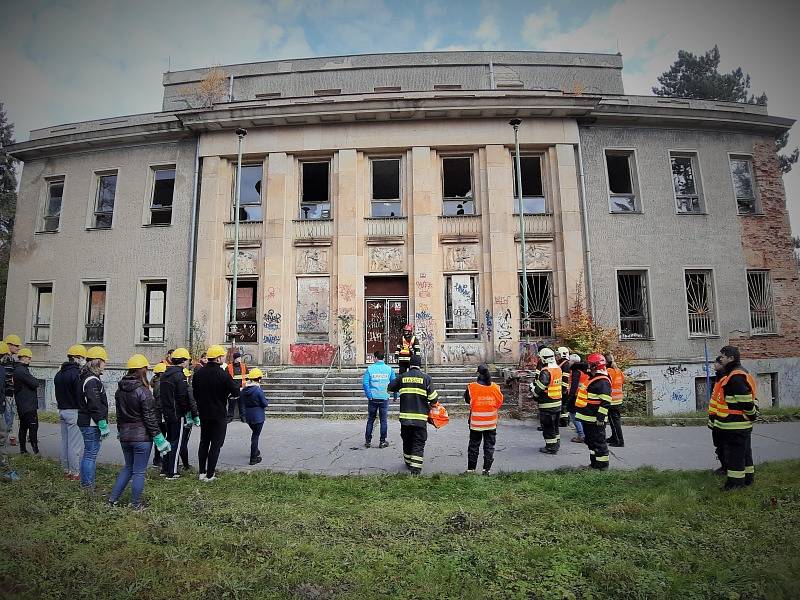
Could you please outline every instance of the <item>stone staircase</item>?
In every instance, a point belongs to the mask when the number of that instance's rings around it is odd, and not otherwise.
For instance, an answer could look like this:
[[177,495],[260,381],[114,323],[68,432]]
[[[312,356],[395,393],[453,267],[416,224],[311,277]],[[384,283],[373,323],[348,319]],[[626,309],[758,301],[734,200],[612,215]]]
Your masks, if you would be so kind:
[[[310,417],[337,416],[341,417],[363,415],[367,414],[367,402],[363,392],[361,380],[366,367],[333,369],[326,379],[327,368],[298,367],[270,368],[261,384],[269,401],[268,414],[287,414]],[[428,371],[432,378],[441,402],[446,406],[449,414],[455,416],[467,414],[469,408],[462,397],[467,384],[475,380],[475,366],[460,367],[431,367]],[[389,415],[399,413],[399,403],[390,402]]]

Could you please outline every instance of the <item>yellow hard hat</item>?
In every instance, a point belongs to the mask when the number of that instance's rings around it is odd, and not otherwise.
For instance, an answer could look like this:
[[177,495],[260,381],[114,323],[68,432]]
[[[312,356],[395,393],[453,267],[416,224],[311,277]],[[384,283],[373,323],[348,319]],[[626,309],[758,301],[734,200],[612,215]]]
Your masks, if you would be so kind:
[[191,359],[191,355],[187,349],[182,347],[179,347],[174,350],[171,356],[172,359],[182,359],[187,360]]
[[108,362],[108,355],[105,349],[101,346],[95,346],[88,349],[86,356],[87,360],[99,359],[105,361],[103,362]]
[[18,353],[18,357],[27,357],[32,358],[32,353],[30,349],[26,348],[21,348]]
[[260,369],[256,367],[257,368],[252,368],[247,374],[247,379],[252,380],[259,379],[263,378],[264,374],[263,373]]
[[67,351],[67,356],[73,356],[86,357],[87,353],[87,349],[82,344],[76,344],[69,347]]
[[126,367],[128,369],[132,369],[149,368],[149,363],[146,357],[141,354],[134,354],[128,359]]
[[10,334],[5,337],[4,341],[9,345],[21,346],[22,344],[21,340],[19,336],[15,334]]
[[162,362],[158,362],[153,368],[153,373],[156,374],[160,374],[165,372],[166,371],[166,367],[165,363]]
[[183,371],[184,376],[188,378],[192,376],[192,372],[190,369],[186,368],[184,368]]
[[8,344],[4,341],[0,341],[0,355],[9,353]]
[[225,356],[226,350],[220,345],[213,345],[208,348],[206,355],[210,359],[214,359],[220,357]]

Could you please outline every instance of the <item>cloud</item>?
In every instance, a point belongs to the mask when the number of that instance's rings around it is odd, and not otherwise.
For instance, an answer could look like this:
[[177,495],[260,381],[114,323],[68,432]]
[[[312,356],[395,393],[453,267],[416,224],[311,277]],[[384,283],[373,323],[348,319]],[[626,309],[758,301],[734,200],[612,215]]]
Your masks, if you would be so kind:
[[558,13],[551,5],[547,5],[543,8],[526,16],[523,22],[522,35],[523,40],[535,47],[538,43],[542,35],[551,34],[555,31],[558,26]]
[[475,37],[482,42],[482,46],[485,48],[495,46],[500,38],[500,31],[495,17],[492,13],[483,18],[478,27],[475,33]]

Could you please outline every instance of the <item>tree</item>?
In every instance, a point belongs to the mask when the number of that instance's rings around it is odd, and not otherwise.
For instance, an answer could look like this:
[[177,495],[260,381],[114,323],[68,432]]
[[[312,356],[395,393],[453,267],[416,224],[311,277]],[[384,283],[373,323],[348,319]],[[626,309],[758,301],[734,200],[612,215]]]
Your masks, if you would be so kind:
[[[727,74],[719,72],[720,54],[717,45],[701,56],[684,50],[679,50],[677,59],[666,72],[657,78],[660,86],[651,88],[656,96],[689,98],[748,103],[767,106],[767,93],[756,96],[749,92],[750,86],[750,76],[739,67]],[[783,173],[788,173],[800,155],[800,149],[796,149],[788,154],[779,154],[780,167]],[[788,131],[776,138],[776,153],[781,150],[788,144]]]
[[14,224],[17,196],[16,190],[17,182],[14,167],[16,161],[7,153],[6,148],[14,142],[13,133],[14,125],[8,123],[3,104],[0,102],[0,331],[3,326],[10,249]]

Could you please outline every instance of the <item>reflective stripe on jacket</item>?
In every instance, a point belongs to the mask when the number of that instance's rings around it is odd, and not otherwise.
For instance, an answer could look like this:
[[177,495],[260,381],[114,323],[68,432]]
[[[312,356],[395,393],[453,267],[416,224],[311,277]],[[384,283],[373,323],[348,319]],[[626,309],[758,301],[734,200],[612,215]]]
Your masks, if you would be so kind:
[[757,413],[756,382],[751,374],[741,367],[736,367],[728,374],[718,379],[714,386],[708,409],[710,427],[727,430],[744,430],[751,429]]
[[486,385],[476,382],[468,384],[467,389],[469,394],[470,406],[469,426],[471,430],[480,431],[496,429],[498,420],[498,409],[503,403],[503,396],[502,392],[497,384],[493,383]]
[[546,366],[540,372],[535,384],[537,395],[537,400],[539,409],[561,409],[562,387],[562,370],[557,366]]
[[623,386],[625,378],[623,371],[615,367],[609,367],[607,370],[611,383],[612,388],[611,395],[611,406],[620,406],[623,402]]
[[395,378],[387,388],[389,392],[399,392],[399,399],[400,409],[399,418],[402,426],[409,426],[427,427],[430,405],[436,402],[439,393],[433,388],[430,376],[423,372],[418,367],[412,366],[409,371]]
[[611,380],[605,372],[600,371],[595,376],[588,380],[587,384],[580,390],[575,404],[576,410],[576,418],[586,422],[597,422],[599,416],[603,422],[606,418],[611,401]]
[[409,362],[412,355],[419,355],[421,351],[418,339],[414,334],[408,341],[405,337],[402,338],[400,343],[397,344],[398,361]]
[[227,370],[230,376],[243,388],[246,382],[247,366],[242,360],[239,364],[240,370],[240,374],[235,374],[234,367],[234,363],[227,364]]

